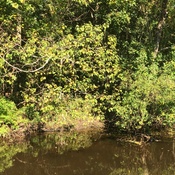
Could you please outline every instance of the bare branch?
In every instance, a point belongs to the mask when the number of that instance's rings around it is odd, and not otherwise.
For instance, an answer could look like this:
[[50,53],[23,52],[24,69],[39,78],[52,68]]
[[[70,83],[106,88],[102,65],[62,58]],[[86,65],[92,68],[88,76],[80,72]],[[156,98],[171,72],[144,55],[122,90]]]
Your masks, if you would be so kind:
[[40,67],[36,69],[32,70],[28,70],[20,69],[20,68],[15,66],[10,63],[4,58],[3,59],[8,65],[14,69],[15,69],[21,72],[30,73],[36,72],[42,69],[47,65],[50,60],[50,58],[46,60],[46,62]]

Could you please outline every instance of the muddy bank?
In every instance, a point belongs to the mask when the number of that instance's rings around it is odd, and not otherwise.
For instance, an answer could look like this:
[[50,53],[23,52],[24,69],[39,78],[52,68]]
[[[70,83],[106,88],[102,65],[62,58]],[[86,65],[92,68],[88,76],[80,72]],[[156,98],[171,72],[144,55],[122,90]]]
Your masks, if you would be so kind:
[[54,132],[63,133],[61,132],[78,131],[99,131],[103,131],[104,129],[104,123],[101,121],[97,120],[91,121],[87,121],[79,120],[72,124],[67,124],[61,125],[61,126],[55,123],[31,123],[25,123],[27,124],[21,123],[16,130],[9,128],[9,133],[7,134],[3,137],[0,139],[10,142],[17,142],[25,140],[28,137],[30,137],[30,135],[36,133]]
[[118,139],[123,142],[131,142],[139,145],[143,143],[154,142],[160,141],[160,137],[174,137],[175,135],[175,129],[168,129],[162,130],[158,132],[142,133],[128,133],[119,131],[116,127],[114,129],[113,127],[109,128],[105,124],[107,123],[97,120],[88,121],[84,120],[78,120],[71,124],[67,123],[69,124],[60,125],[56,123],[50,123],[52,122],[44,123],[32,123],[34,122],[26,123],[21,123],[19,124],[18,129],[14,130],[9,128],[9,133],[5,136],[1,138],[3,140],[9,142],[18,142],[23,141],[30,137],[32,134],[43,133],[48,133],[52,132],[59,133],[63,133],[73,131],[83,132],[94,131],[100,131],[109,136],[114,137]]

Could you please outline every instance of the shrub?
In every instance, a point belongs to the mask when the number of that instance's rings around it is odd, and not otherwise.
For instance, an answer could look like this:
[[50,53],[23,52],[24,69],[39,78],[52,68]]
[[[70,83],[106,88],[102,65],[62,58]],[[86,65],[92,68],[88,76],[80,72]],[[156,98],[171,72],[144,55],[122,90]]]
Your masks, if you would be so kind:
[[124,82],[121,85],[122,88],[125,89],[124,93],[122,95],[122,100],[116,103],[115,110],[118,117],[116,124],[119,128],[130,131],[145,130],[149,128],[155,128],[165,126],[172,126],[175,122],[175,99],[174,101],[175,93],[175,76],[171,74],[171,71],[167,72],[167,64],[161,71],[156,64],[151,64],[153,65],[147,67],[144,65],[140,66],[135,74],[130,76],[130,81]]
[[0,136],[4,136],[9,133],[11,129],[16,129],[18,128],[18,124],[23,121],[22,118],[22,114],[20,109],[19,111],[16,107],[15,103],[11,101],[4,98],[0,98]]

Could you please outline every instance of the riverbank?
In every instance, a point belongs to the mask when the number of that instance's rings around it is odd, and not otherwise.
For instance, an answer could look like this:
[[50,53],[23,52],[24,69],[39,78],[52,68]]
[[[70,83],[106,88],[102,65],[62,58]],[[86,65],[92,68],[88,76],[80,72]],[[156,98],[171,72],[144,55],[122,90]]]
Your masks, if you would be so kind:
[[169,128],[159,131],[153,131],[149,133],[143,133],[139,132],[134,134],[132,133],[124,133],[116,129],[116,128],[112,131],[107,129],[104,122],[101,120],[94,119],[90,121],[84,120],[76,120],[72,125],[68,124],[61,125],[54,123],[51,122],[46,124],[47,123],[37,123],[33,122],[25,123],[20,123],[18,127],[18,129],[14,130],[9,128],[9,132],[0,139],[8,143],[17,142],[22,142],[31,137],[31,135],[41,133],[39,134],[52,133],[65,134],[71,132],[100,132],[104,134],[106,134],[110,137],[117,138],[116,140],[123,142],[128,142],[139,145],[143,145],[148,143],[151,142],[155,142],[159,141],[161,137],[168,138],[174,138],[175,134],[175,128]]
[[53,132],[64,133],[62,132],[79,131],[77,132],[86,131],[103,131],[105,126],[102,120],[92,119],[94,120],[77,120],[72,122],[74,123],[70,124],[70,123],[60,125],[59,123],[50,122],[46,123],[44,123],[38,122],[38,123],[30,121],[30,122],[23,123],[19,123],[18,127],[15,129],[9,127],[8,130],[6,127],[6,129],[8,132],[2,136],[1,135],[1,139],[6,141],[9,142],[15,142],[24,141],[26,138],[35,133]]

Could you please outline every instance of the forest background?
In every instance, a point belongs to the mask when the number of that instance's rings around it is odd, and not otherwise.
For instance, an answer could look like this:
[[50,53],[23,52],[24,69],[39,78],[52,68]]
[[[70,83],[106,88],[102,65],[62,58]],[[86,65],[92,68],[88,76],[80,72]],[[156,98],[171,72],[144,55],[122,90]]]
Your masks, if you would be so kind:
[[51,128],[57,128],[61,126],[75,126],[77,122],[81,125],[88,125],[93,123],[97,120],[108,121],[114,123],[118,131],[137,132],[145,132],[159,128],[173,127],[175,122],[175,5],[174,0],[55,0],[1,0],[0,5],[0,136],[4,136],[8,135],[10,131],[14,131],[32,124],[42,124]]

